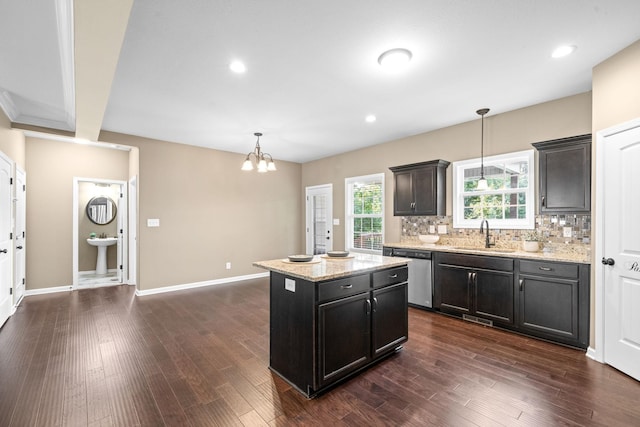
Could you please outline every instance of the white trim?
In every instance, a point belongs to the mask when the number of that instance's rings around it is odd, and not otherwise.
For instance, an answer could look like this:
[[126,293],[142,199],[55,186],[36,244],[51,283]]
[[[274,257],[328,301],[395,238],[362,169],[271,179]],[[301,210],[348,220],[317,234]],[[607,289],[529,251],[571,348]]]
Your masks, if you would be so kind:
[[[78,242],[79,236],[78,225],[79,227],[78,206],[79,201],[78,198],[79,182],[99,183],[115,185],[119,185],[124,199],[122,205],[128,208],[128,181],[78,177],[73,177],[72,212],[72,222],[73,226],[72,235],[72,264],[72,287],[75,289],[80,289],[79,284],[79,265],[78,261],[79,253]],[[117,235],[118,234],[119,255],[123,255],[126,250],[122,247],[128,243],[128,235],[127,222],[123,215],[121,207],[119,206],[117,215],[118,225]],[[123,269],[128,261],[128,257],[120,256],[118,262],[123,264]],[[124,270],[123,270],[119,284],[125,283]],[[122,235],[118,230],[123,229]],[[117,283],[111,283],[112,286]]]
[[597,357],[596,355],[596,351],[593,347],[589,346],[585,355],[591,359],[596,361],[601,362]]
[[189,283],[145,290],[136,289],[136,296],[144,296],[185,290],[230,283],[247,280],[269,277],[269,272],[261,273],[231,277],[228,278]]
[[75,94],[74,53],[74,31],[73,0],[56,0],[56,12],[58,36],[58,41],[64,102],[64,109],[66,117],[66,123],[72,131],[76,128],[75,117]]
[[15,122],[19,114],[19,111],[14,103],[10,93],[3,89],[0,93],[0,106],[7,117],[11,122]]
[[[524,189],[512,189],[518,192],[526,192],[527,202],[527,219],[492,219],[492,228],[501,229],[533,229],[535,225],[535,178],[536,180],[534,149],[520,151],[491,156],[484,156],[484,165],[485,169],[489,166],[502,163],[506,160],[513,160],[518,159],[527,160],[529,164],[528,180],[529,182],[528,188]],[[453,228],[478,228],[482,219],[470,220],[464,220],[462,209],[463,205],[462,195],[459,190],[460,186],[464,185],[464,179],[463,174],[465,169],[481,166],[481,158],[468,159],[470,160],[456,161],[452,163],[452,196]],[[498,190],[494,192],[486,192],[484,191],[480,194],[504,194],[504,190]]]
[[42,132],[27,130],[23,130],[24,137],[36,138],[61,142],[80,144],[100,148],[115,149],[125,151],[130,151],[135,147],[119,144],[115,144],[107,142],[103,142],[91,141],[84,139],[67,136],[51,134]]
[[53,287],[38,289],[26,290],[24,296],[28,296],[41,295],[60,292],[68,292],[73,291],[71,284],[65,286]]
[[[623,123],[601,130],[596,133],[596,165],[595,210],[596,214],[595,219],[595,224],[594,259],[599,260],[603,258],[604,240],[604,226],[605,222],[603,197],[597,197],[604,193],[604,148],[605,138],[621,132],[629,130],[633,128],[640,127],[640,117],[627,122]],[[595,308],[594,324],[595,328],[595,348],[591,353],[590,357],[599,362],[605,363],[605,353],[604,344],[605,340],[604,333],[605,320],[604,315],[604,300],[605,296],[604,281],[604,270],[603,265],[599,262],[595,262],[595,274],[594,272],[595,284],[594,288]]]

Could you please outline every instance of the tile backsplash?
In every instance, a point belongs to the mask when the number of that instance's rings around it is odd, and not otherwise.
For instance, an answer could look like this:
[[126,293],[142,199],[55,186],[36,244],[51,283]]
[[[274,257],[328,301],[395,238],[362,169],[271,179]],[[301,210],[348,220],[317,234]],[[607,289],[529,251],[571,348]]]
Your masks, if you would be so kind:
[[[569,215],[537,215],[535,219],[536,229],[542,237],[544,251],[580,251],[586,254],[590,253],[591,229],[591,215],[583,214],[571,214]],[[401,241],[408,241],[418,240],[418,234],[429,234],[430,228],[438,232],[443,230],[442,225],[446,226],[446,233],[439,232],[440,236],[440,244],[456,246],[482,246],[484,242],[484,236],[478,229],[458,228],[453,228],[453,218],[449,216],[408,216],[402,218],[402,224]],[[515,249],[521,245],[523,233],[528,230],[504,229],[490,229],[491,241],[498,247]],[[571,237],[567,236],[570,230]]]

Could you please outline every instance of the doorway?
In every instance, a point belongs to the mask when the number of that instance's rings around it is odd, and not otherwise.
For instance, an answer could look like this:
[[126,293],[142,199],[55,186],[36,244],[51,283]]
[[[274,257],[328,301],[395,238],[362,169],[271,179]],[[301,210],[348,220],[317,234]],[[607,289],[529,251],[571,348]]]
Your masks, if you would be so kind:
[[14,266],[14,290],[13,294],[14,307],[19,304],[26,291],[26,196],[26,172],[16,165],[15,178],[15,195],[14,199],[15,205],[15,238],[14,243],[15,247]]
[[74,178],[73,191],[73,289],[123,284],[126,280],[128,268],[127,243],[127,181],[121,181],[89,178]]
[[13,243],[12,236],[12,196],[11,191],[13,162],[0,151],[0,326],[2,326],[12,312],[12,300],[11,291]]
[[333,249],[333,236],[332,217],[333,213],[332,204],[332,184],[321,185],[306,187],[306,253],[311,255],[324,254]]
[[637,186],[640,181],[640,118],[633,121],[601,131],[597,136],[596,168],[597,172],[596,191],[596,211],[595,312],[595,359],[608,364],[640,381],[640,310],[640,223],[636,220],[640,207]]

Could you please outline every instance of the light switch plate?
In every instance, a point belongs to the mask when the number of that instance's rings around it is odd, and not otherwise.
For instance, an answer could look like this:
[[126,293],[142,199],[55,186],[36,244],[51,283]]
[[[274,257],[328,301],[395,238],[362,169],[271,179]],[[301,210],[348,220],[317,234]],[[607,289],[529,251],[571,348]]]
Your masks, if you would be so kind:
[[437,226],[438,232],[438,234],[447,234],[447,226],[444,224]]
[[572,237],[572,227],[563,227],[563,237]]
[[429,225],[429,232],[430,234],[434,234],[435,232],[435,225]]
[[338,218],[334,218],[333,221],[333,225],[338,226],[340,225],[340,219]]
[[147,227],[159,227],[160,225],[160,220],[158,219],[147,219]]

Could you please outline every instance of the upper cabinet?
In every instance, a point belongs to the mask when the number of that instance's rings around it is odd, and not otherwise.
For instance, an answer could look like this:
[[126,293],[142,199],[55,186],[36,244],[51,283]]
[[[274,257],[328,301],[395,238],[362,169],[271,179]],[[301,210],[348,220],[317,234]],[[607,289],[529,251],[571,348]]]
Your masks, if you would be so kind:
[[394,215],[399,216],[422,215],[420,216],[433,215],[445,216],[446,212],[446,169],[451,162],[443,160],[430,161],[389,168],[394,174]]
[[538,205],[540,214],[589,213],[591,205],[591,134],[546,141],[531,144],[537,149],[539,155],[539,194]]

